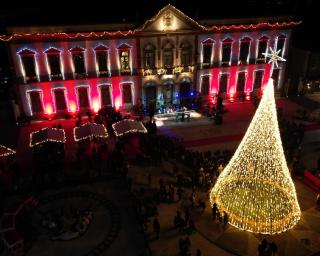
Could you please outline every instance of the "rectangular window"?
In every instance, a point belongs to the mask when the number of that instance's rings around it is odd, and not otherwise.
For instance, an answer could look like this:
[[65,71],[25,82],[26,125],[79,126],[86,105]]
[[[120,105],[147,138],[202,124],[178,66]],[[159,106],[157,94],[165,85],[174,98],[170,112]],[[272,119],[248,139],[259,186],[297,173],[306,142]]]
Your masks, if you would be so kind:
[[56,89],[55,91],[54,89],[54,93],[56,109],[58,111],[65,111],[66,109],[66,105],[65,90],[63,89]]
[[190,65],[191,53],[189,49],[183,49],[181,52],[181,65],[184,66],[188,66]]
[[203,65],[210,65],[211,61],[212,51],[212,44],[204,44],[203,47]]
[[123,103],[127,104],[128,103],[132,103],[132,97],[131,84],[129,83],[125,83],[123,84],[122,85],[122,91],[123,99]]
[[77,74],[84,74],[86,72],[85,69],[84,56],[83,52],[78,52],[80,53],[73,53],[72,55],[74,66],[75,71],[73,71]]
[[84,87],[81,87],[77,89],[78,91],[78,95],[79,107],[82,108],[89,108],[89,103],[88,92],[88,88]]
[[154,51],[145,51],[145,67],[148,68],[154,68],[155,66],[155,55]]
[[36,74],[35,61],[34,56],[27,55],[25,56],[21,56],[21,58],[23,65],[25,73],[26,79],[32,79],[36,78]]
[[283,38],[279,38],[277,42],[277,50],[282,50],[279,52],[279,56],[283,56],[284,55],[285,45],[285,40],[287,39]]
[[58,54],[48,54],[47,56],[48,62],[50,69],[51,73],[51,77],[56,78],[60,77],[61,73],[60,64],[60,55]]
[[264,57],[263,53],[266,53],[267,47],[268,42],[265,40],[261,41],[259,41],[258,50],[258,54],[257,58],[260,63],[266,62],[265,61],[265,55]]
[[227,88],[228,84],[229,74],[222,74],[220,75],[219,88],[219,93],[225,93],[227,92]]
[[173,65],[173,50],[171,49],[167,50],[164,50],[163,55],[164,59],[163,60],[164,67],[169,68],[171,68]]
[[246,72],[240,72],[238,73],[237,84],[237,92],[244,92],[245,88],[246,78]]
[[222,65],[229,65],[230,61],[231,53],[231,44],[223,44],[222,47]]
[[254,80],[253,89],[257,89],[261,88],[262,82],[264,71],[262,70],[257,70],[259,71],[255,71],[255,75]]
[[29,94],[31,106],[32,113],[42,113],[43,111],[43,107],[42,103],[41,92],[37,91],[31,91],[33,92],[29,92]]
[[241,42],[240,48],[239,63],[242,64],[247,64],[248,56],[249,54],[250,42]]
[[209,95],[210,81],[210,76],[202,76],[201,87],[201,94],[204,95]]
[[101,104],[102,108],[104,106],[108,106],[112,105],[110,90],[110,86],[106,85],[102,86],[100,86],[101,100]]
[[100,75],[107,74],[108,70],[108,55],[107,51],[98,51],[100,52],[96,52],[96,60],[97,62]]
[[120,68],[122,73],[126,73],[130,72],[129,55],[129,50],[123,50],[119,52],[120,56]]

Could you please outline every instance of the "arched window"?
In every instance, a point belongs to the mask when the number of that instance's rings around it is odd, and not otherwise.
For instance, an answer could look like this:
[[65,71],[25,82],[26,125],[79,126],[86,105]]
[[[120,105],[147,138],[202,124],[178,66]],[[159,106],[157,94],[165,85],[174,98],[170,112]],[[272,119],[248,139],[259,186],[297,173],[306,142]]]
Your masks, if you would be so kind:
[[269,39],[269,38],[265,36],[261,37],[258,41],[258,47],[257,51],[258,49],[257,56],[257,63],[265,63],[266,59],[265,55],[263,54],[267,52],[268,45]]
[[163,48],[163,66],[166,68],[172,68],[173,66],[173,48],[174,48],[173,44],[168,41],[167,41]]
[[155,67],[155,46],[149,43],[145,46],[144,51],[144,62],[145,68],[149,68],[151,69]]
[[283,58],[285,50],[285,45],[287,37],[284,35],[280,35],[279,37],[278,35],[277,42],[277,50],[281,50],[279,54],[279,56],[282,56]]
[[107,47],[103,45],[100,45],[94,48],[95,52],[97,68],[98,68],[97,73],[98,71],[99,76],[107,76],[108,74],[108,47]]
[[181,50],[181,57],[180,55],[181,66],[187,66],[191,65],[191,60],[192,48],[189,42],[185,42],[180,45]]
[[239,64],[248,64],[249,60],[250,48],[251,41],[251,38],[247,37],[245,37],[240,40],[239,55]]
[[74,68],[74,72],[77,78],[85,77],[84,76],[86,72],[85,65],[84,53],[85,49],[79,46],[78,46],[71,49],[70,50],[72,57]]
[[222,66],[229,66],[231,64],[231,60],[232,46],[233,40],[231,38],[227,38],[222,41],[222,47],[221,52],[222,50],[221,62]]
[[23,68],[22,72],[26,81],[35,81],[37,77],[36,71],[35,56],[35,52],[28,49],[21,50],[23,51],[18,52],[18,54],[20,57],[22,64]]
[[45,51],[46,56],[49,69],[48,71],[52,80],[56,79],[60,79],[62,78],[60,62],[60,50],[57,49],[53,47],[51,47]]

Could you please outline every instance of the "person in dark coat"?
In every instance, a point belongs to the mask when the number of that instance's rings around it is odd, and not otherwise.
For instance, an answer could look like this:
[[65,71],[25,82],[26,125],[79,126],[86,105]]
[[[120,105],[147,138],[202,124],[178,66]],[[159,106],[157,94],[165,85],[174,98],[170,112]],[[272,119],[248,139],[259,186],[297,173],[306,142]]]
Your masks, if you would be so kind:
[[157,217],[155,217],[153,221],[153,227],[156,234],[156,239],[159,239],[160,229],[160,223]]

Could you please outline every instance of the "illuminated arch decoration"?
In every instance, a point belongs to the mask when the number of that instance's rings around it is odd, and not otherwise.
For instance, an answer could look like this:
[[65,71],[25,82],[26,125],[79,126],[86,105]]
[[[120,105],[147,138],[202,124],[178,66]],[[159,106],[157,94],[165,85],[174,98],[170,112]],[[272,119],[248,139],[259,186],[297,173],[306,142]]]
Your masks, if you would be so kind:
[[282,146],[278,124],[274,93],[273,80],[270,79],[265,89],[262,99],[245,135],[235,153],[228,164],[219,176],[217,181],[210,194],[210,200],[211,204],[216,203],[220,211],[225,211],[229,217],[229,223],[239,229],[256,233],[273,234],[284,232],[295,226],[300,218],[301,214],[300,208],[297,199],[295,187],[288,169]]

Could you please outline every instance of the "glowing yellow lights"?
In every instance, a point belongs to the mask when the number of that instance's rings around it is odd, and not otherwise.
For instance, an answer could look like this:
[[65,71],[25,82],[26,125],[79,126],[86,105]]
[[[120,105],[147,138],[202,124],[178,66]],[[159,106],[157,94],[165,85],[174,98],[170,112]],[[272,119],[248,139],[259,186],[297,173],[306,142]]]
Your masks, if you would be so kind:
[[29,146],[32,147],[36,146],[37,145],[42,144],[49,141],[52,142],[65,143],[66,139],[65,132],[63,129],[51,128],[43,128],[43,129],[33,132],[30,135],[30,139]]
[[131,119],[126,119],[112,124],[112,126],[116,136],[121,136],[128,133],[147,133],[147,129],[144,126],[142,122],[138,121],[130,120]]
[[16,152],[13,150],[9,148],[2,145],[0,145],[0,157],[4,157],[15,154]]
[[291,229],[300,219],[301,213],[296,194],[295,188],[290,175],[284,155],[279,131],[274,94],[273,80],[271,78],[266,87],[260,104],[244,137],[234,155],[226,167],[220,175],[215,185],[211,191],[210,198],[210,204],[217,203],[219,210],[224,211],[229,215],[229,223],[234,226],[243,230],[257,233],[272,234],[280,233]]
[[108,136],[107,130],[103,124],[89,123],[87,123],[73,129],[74,140],[77,142],[90,138],[88,139],[92,139],[94,137],[98,138],[102,138],[106,139]]

